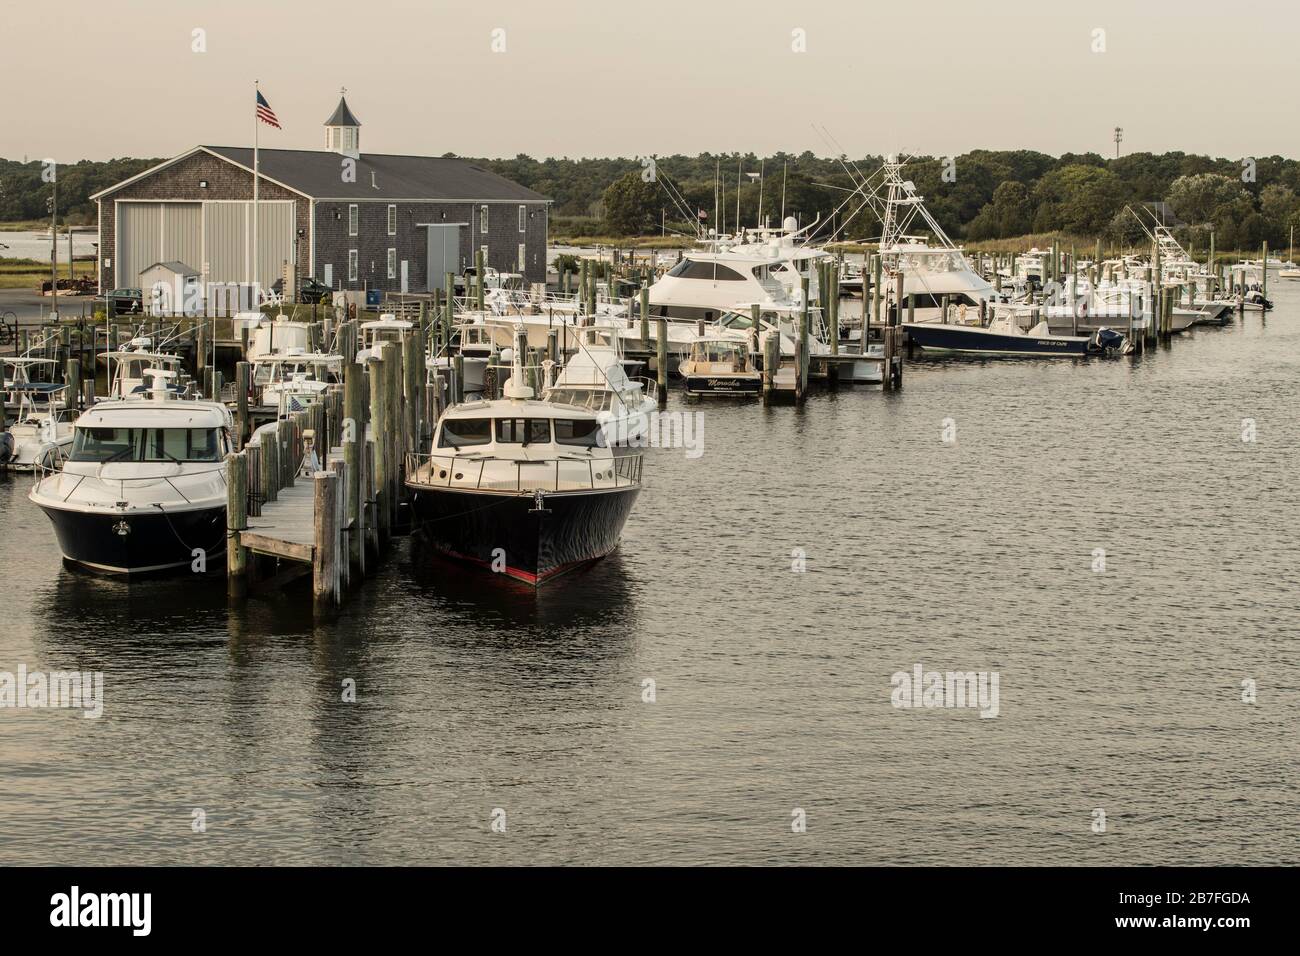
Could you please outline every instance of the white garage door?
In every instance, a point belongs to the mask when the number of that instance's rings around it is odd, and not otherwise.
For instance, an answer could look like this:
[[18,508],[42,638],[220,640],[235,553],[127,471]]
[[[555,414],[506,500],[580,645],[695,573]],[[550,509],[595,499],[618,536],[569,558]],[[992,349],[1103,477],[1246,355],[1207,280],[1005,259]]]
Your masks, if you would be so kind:
[[[251,201],[188,203],[118,201],[117,205],[116,286],[139,288],[141,272],[157,262],[179,261],[201,273],[207,282],[240,283],[250,281],[252,268],[252,230]],[[294,253],[295,205],[292,201],[265,201],[260,203],[257,278],[266,289],[282,277],[283,265]]]
[[[201,263],[209,282],[232,283],[246,282],[251,278],[253,237],[252,228],[251,202],[204,202],[203,238],[206,269]],[[295,223],[295,204],[291,201],[264,201],[259,204],[258,267],[257,278],[264,288],[269,288],[282,277],[283,264],[292,258]]]
[[116,277],[118,287],[140,288],[140,274],[150,266],[158,262],[179,261],[196,270],[202,269],[202,206],[198,203],[119,202],[117,206]]

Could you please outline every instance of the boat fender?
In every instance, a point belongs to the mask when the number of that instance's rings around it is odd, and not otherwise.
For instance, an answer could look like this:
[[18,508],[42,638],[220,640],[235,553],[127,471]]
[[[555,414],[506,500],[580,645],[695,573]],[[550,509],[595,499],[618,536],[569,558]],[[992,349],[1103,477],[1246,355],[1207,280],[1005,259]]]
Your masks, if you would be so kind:
[[0,433],[0,464],[6,464],[12,459],[14,450],[14,440],[12,434],[8,432]]

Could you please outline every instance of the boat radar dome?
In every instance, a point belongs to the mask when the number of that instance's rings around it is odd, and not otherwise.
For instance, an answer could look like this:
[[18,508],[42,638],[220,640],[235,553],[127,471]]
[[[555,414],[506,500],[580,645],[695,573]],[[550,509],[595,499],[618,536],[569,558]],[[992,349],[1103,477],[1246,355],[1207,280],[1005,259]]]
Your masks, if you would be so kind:
[[797,219],[793,216],[787,216],[783,221],[783,228],[786,232],[791,233],[797,231],[798,225]]

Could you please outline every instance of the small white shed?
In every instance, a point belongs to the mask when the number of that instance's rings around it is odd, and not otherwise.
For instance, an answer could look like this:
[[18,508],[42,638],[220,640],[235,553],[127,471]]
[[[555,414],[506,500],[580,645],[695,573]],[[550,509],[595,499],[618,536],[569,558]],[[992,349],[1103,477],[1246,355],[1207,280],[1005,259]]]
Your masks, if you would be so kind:
[[164,316],[201,315],[204,311],[204,294],[199,271],[182,262],[173,260],[154,263],[140,272],[140,279],[143,302],[150,314]]

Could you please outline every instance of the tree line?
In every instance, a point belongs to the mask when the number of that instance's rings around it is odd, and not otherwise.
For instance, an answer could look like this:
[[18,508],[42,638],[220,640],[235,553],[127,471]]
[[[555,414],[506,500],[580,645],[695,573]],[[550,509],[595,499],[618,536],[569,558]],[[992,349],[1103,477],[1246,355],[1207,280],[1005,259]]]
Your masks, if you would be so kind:
[[[953,239],[976,241],[1052,232],[1132,243],[1142,240],[1142,230],[1124,206],[1154,203],[1182,237],[1203,248],[1212,229],[1220,249],[1252,249],[1266,239],[1275,249],[1287,245],[1292,227],[1300,224],[1300,162],[1278,156],[1232,159],[1174,152],[1105,158],[1095,153],[1052,156],[1029,150],[1000,151],[978,150],[954,157],[913,157],[904,169],[935,217]],[[881,156],[850,159],[819,157],[808,152],[760,157],[752,153],[630,158],[473,159],[479,164],[553,199],[553,227],[572,235],[652,235],[664,230],[694,232],[698,224],[735,229],[738,198],[741,224],[756,225],[759,215],[775,225],[785,214],[805,224],[820,218],[819,235],[854,240],[878,235],[879,225],[850,195],[857,174],[870,174],[880,166]],[[83,161],[58,170],[60,221],[93,223],[96,212],[88,196],[153,165],[159,160],[122,158],[101,162]],[[52,186],[43,180],[41,161],[0,160],[0,222],[46,219]]]

